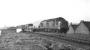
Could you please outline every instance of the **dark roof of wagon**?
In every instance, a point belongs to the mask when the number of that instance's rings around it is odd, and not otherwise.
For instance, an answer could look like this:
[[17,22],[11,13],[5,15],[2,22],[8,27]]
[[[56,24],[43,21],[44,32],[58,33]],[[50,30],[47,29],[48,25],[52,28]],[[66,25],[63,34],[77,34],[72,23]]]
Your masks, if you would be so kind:
[[89,30],[90,32],[90,21],[82,21]]
[[7,29],[18,29],[15,27],[10,27]]
[[56,21],[54,20],[59,21],[67,21],[63,18],[61,17],[57,17],[59,18],[56,18],[44,20],[41,22],[48,21],[46,22],[52,21]]
[[33,24],[26,24],[29,26],[33,26]]

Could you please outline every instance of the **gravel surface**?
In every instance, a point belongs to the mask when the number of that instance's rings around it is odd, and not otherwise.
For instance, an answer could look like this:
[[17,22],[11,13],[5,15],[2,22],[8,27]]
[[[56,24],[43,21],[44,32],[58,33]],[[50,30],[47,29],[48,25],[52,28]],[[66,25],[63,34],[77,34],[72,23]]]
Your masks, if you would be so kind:
[[[63,50],[61,49],[68,50],[66,49],[65,49],[65,45],[62,43],[55,41],[53,41],[48,38],[42,37],[36,34],[30,33],[29,34],[23,33],[12,33],[8,32],[10,33],[6,33],[6,35],[2,36],[1,34],[0,41],[0,50]],[[73,47],[73,49],[71,50],[78,50],[81,48],[77,49]],[[82,48],[82,50],[83,50],[83,49]]]

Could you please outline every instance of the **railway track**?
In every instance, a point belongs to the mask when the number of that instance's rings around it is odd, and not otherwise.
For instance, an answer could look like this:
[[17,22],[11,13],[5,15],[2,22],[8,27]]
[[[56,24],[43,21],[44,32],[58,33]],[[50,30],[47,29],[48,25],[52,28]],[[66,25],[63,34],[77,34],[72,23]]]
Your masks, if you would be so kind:
[[72,39],[72,40],[67,38],[58,36],[59,35],[48,34],[44,33],[34,32],[34,34],[38,34],[44,37],[54,38],[52,39],[55,40],[66,43],[79,47],[84,48],[85,49],[90,48],[90,43],[86,43],[81,41],[77,41]]

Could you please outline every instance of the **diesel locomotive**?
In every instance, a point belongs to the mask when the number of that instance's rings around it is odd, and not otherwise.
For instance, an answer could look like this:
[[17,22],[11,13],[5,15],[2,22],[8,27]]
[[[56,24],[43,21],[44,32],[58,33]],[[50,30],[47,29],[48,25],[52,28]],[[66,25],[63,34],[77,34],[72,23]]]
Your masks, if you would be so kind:
[[38,32],[49,32],[62,33],[66,33],[67,32],[69,28],[68,25],[68,21],[61,17],[56,18],[50,19],[49,19],[41,21],[38,27],[39,28],[35,28],[34,27],[33,32],[37,31]]

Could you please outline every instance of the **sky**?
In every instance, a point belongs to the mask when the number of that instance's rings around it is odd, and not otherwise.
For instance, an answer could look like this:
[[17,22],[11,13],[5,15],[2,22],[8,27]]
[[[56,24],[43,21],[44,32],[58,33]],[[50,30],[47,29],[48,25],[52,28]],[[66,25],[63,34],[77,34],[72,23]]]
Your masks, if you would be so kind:
[[90,21],[90,1],[88,0],[0,0],[0,27],[9,26],[15,26],[24,24],[33,23],[37,24],[38,22],[43,20],[52,18],[61,17],[65,18],[66,20],[73,23],[77,23],[81,21],[79,20],[85,20]]

